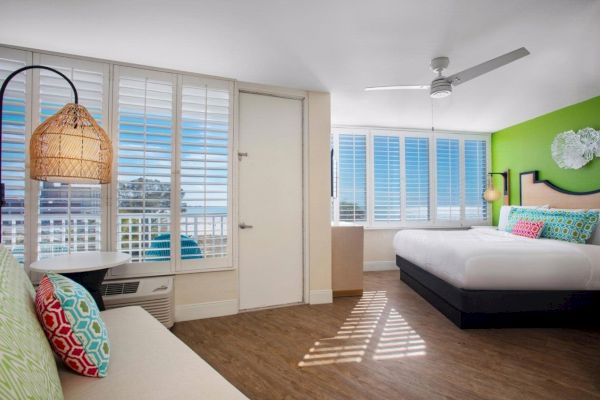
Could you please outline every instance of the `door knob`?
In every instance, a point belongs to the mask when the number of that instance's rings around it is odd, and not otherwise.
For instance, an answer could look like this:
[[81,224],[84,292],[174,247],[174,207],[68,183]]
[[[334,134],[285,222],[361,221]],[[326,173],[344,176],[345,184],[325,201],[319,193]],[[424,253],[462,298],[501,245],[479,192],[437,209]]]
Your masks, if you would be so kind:
[[248,225],[242,222],[242,223],[239,224],[239,228],[242,229],[252,229],[253,227],[252,225]]

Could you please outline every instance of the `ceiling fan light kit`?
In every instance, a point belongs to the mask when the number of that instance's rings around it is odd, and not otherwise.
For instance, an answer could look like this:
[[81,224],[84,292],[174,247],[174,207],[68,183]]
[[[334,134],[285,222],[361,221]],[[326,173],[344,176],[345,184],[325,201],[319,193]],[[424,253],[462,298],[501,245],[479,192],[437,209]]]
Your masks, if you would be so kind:
[[392,90],[401,90],[430,89],[430,97],[436,99],[447,97],[452,93],[452,87],[463,83],[515,61],[530,54],[527,48],[523,47],[510,52],[447,77],[443,76],[443,72],[449,65],[449,57],[438,57],[431,60],[430,68],[438,75],[429,85],[398,85],[390,86],[368,87],[364,89],[367,91]]
[[435,99],[443,98],[449,96],[452,92],[452,85],[443,77],[439,77],[441,78],[433,79],[430,90],[430,96]]

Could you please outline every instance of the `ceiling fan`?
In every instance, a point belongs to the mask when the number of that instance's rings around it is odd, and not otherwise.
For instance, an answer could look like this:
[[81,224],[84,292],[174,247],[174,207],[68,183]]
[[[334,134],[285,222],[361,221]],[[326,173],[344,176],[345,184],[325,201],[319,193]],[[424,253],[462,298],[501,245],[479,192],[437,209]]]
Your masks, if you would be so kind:
[[430,85],[399,85],[389,86],[367,87],[364,91],[395,90],[399,90],[430,89],[430,96],[433,98],[441,98],[449,96],[452,92],[452,87],[463,83],[515,61],[530,54],[527,48],[523,47],[452,75],[446,77],[442,75],[443,70],[447,68],[449,64],[449,57],[438,57],[431,60],[430,68],[439,75],[432,81]]

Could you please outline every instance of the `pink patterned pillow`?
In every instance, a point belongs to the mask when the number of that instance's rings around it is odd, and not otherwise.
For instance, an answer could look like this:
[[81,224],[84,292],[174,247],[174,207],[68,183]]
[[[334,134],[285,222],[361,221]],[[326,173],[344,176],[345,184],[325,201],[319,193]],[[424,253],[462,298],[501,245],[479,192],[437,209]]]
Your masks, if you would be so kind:
[[511,232],[513,234],[534,239],[538,239],[541,235],[544,225],[544,221],[531,221],[519,220],[514,226]]

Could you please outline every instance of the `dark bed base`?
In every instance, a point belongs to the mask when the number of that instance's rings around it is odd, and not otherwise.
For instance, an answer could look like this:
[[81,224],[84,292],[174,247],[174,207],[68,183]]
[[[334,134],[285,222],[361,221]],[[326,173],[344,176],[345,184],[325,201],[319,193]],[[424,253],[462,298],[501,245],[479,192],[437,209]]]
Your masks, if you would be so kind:
[[439,278],[401,257],[396,256],[396,263],[400,270],[400,279],[418,293],[461,329],[472,328],[538,327],[581,327],[600,326],[600,291],[548,291],[506,290],[467,290],[458,288]]

